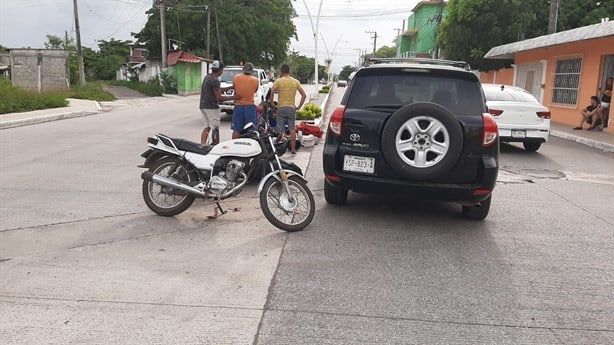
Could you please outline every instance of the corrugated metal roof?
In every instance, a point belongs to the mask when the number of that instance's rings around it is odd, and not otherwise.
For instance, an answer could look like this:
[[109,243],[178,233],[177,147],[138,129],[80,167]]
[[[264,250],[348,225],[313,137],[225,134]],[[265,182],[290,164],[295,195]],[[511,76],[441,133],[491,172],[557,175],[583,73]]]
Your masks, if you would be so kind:
[[205,58],[199,57],[184,51],[179,50],[175,51],[171,51],[167,54],[168,58],[167,64],[170,66],[177,64],[179,62],[195,63],[199,63],[205,61],[211,62],[212,61]]
[[602,23],[596,24],[551,34],[516,42],[498,46],[491,49],[484,57],[492,59],[514,59],[514,53],[558,45],[603,37],[614,36],[614,20]]

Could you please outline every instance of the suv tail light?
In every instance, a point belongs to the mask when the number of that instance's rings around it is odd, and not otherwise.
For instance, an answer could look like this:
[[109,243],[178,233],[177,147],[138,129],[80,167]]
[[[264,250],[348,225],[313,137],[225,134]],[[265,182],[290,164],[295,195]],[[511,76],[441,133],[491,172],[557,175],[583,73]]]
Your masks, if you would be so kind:
[[543,119],[549,119],[551,118],[551,114],[550,111],[545,111],[541,112],[537,112],[537,116]]
[[483,136],[482,147],[486,147],[490,146],[495,143],[498,135],[498,127],[496,122],[494,118],[488,113],[482,113],[483,123]]
[[344,115],[345,110],[345,106],[341,105],[339,105],[335,110],[332,115],[329,122],[329,126],[332,132],[337,136],[341,136],[343,115]]
[[494,116],[498,116],[502,114],[503,112],[503,110],[493,109],[489,109],[489,113]]

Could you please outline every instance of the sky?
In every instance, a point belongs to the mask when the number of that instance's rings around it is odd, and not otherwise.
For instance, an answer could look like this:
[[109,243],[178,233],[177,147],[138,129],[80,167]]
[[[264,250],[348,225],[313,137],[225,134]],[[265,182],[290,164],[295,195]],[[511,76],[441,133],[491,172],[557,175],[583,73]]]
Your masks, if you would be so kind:
[[[293,19],[297,30],[298,40],[291,39],[290,49],[309,57],[315,57],[315,47],[312,28],[308,13],[310,13],[315,27],[320,2],[322,4],[318,29],[318,62],[323,65],[327,56],[331,56],[333,71],[338,72],[345,65],[356,65],[360,50],[373,51],[373,34],[366,31],[377,32],[377,49],[384,45],[392,46],[397,33],[419,0],[292,0],[298,16]],[[10,48],[30,47],[35,48],[43,48],[46,40],[45,35],[50,34],[63,37],[66,31],[73,38],[75,34],[73,11],[73,0],[0,0],[0,45]],[[130,33],[140,31],[145,25],[147,18],[145,13],[152,5],[152,0],[78,0],[79,17],[82,46],[97,48],[97,41],[113,38],[117,40],[134,40]]]

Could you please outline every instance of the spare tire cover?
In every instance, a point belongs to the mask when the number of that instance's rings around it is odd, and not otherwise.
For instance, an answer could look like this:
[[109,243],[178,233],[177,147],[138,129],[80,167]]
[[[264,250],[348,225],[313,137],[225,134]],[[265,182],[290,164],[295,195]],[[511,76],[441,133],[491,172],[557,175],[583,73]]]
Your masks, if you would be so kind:
[[446,108],[434,103],[413,103],[403,107],[391,115],[384,127],[381,140],[383,155],[388,164],[398,173],[407,179],[426,180],[436,178],[447,172],[454,166],[462,152],[463,142],[463,133],[459,122]]

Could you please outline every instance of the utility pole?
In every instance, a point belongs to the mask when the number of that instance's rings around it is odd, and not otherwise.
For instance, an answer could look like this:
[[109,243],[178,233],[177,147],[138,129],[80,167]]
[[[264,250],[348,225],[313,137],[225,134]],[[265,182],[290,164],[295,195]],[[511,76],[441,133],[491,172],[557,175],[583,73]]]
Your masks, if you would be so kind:
[[217,9],[217,5],[215,5],[214,9],[215,21],[217,37],[218,48],[219,52],[219,60],[222,64],[223,62],[222,43],[221,44],[220,36],[219,23],[219,19]]
[[211,59],[212,55],[211,54],[210,48],[211,38],[210,31],[211,33],[211,10],[210,6],[207,6],[207,58]]
[[548,34],[554,33],[557,31],[558,11],[558,6],[559,0],[550,0],[549,20],[548,23]]
[[373,40],[373,56],[371,57],[375,58],[376,51],[377,33],[376,31],[366,31],[366,33],[370,33],[375,34],[371,37]]
[[362,49],[360,48],[355,48],[352,50],[357,51],[358,51],[358,57],[356,67],[359,67],[361,63],[360,60],[361,62],[361,57]]
[[438,44],[439,30],[442,19],[443,14],[444,0],[439,0],[439,8],[437,18],[437,24],[435,34],[435,38],[433,56],[434,60],[439,58],[439,48]]
[[79,82],[81,85],[85,85],[85,81],[84,66],[82,51],[81,45],[80,30],[77,0],[73,0],[74,8],[75,32],[76,30],[76,42],[77,48],[78,64]]
[[166,70],[167,64],[167,48],[166,46],[167,42],[166,38],[165,9],[165,5],[164,0],[159,0],[160,19],[161,41],[162,68]]
[[399,42],[400,33],[402,29],[398,28],[392,29],[396,31],[397,31],[397,35],[395,41],[397,50],[396,57],[399,58],[400,56],[401,42]]

